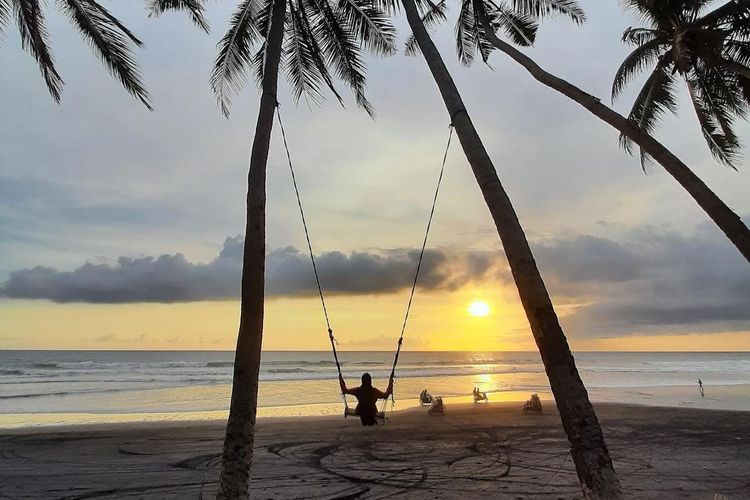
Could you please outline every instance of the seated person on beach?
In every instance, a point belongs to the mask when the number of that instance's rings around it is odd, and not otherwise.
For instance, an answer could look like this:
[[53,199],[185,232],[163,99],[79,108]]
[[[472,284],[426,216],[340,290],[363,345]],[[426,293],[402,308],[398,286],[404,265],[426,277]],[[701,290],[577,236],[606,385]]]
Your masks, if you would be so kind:
[[479,390],[478,387],[474,387],[473,392],[473,394],[474,402],[483,401],[488,401],[488,399],[486,393]]
[[423,404],[428,404],[432,402],[432,397],[427,391],[427,389],[424,389],[420,394],[420,403]]
[[351,395],[357,398],[358,402],[355,412],[359,416],[363,426],[375,425],[378,412],[376,404],[379,399],[387,399],[393,393],[393,377],[389,381],[389,385],[384,393],[372,385],[372,379],[370,373],[364,373],[361,378],[361,386],[352,389],[348,389],[342,376],[339,377],[340,386],[343,394]]

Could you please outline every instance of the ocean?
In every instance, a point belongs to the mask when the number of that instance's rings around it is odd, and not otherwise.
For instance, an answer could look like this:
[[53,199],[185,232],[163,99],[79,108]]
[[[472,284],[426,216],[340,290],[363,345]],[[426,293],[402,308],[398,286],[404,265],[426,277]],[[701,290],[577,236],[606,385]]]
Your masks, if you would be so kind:
[[[114,422],[208,419],[226,417],[231,387],[233,351],[0,351],[0,428]],[[575,355],[578,368],[593,401],[737,410],[750,410],[750,353],[677,353],[583,352]],[[549,386],[537,352],[403,352],[398,366],[395,399],[395,409],[416,406],[419,393],[425,388],[433,395],[442,395],[449,406],[452,401],[469,401],[473,386],[489,394],[490,401],[523,401],[532,393],[539,393],[543,399],[550,399]],[[343,410],[331,352],[263,352],[260,376],[259,417],[337,414]],[[371,372],[376,385],[384,389],[392,361],[393,352],[340,352],[342,367],[349,385],[357,385],[363,371]],[[697,381],[703,380],[705,396],[699,394]]]

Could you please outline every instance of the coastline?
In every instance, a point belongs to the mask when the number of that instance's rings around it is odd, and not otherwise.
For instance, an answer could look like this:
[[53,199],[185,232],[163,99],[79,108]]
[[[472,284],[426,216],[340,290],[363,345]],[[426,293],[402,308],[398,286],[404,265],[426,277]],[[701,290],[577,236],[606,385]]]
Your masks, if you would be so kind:
[[[359,496],[376,498],[400,493],[415,498],[452,497],[465,491],[500,498],[580,498],[580,493],[557,411],[548,403],[543,416],[523,416],[516,403],[493,403],[488,405],[450,404],[444,417],[429,417],[423,409],[401,409],[391,414],[387,425],[371,429],[362,428],[356,420],[333,416],[258,419],[253,489],[255,498],[343,497]],[[216,483],[223,437],[223,420],[173,422],[146,422],[6,430],[0,431],[0,495],[12,498],[58,497],[63,498],[175,498],[211,496]],[[750,412],[606,404],[595,405],[623,485],[631,498],[743,498],[750,496],[750,429],[746,426]]]
[[[706,397],[700,397],[696,386],[630,387],[595,388],[588,389],[591,399],[595,404],[624,404],[636,406],[735,411],[750,411],[750,384],[706,386]],[[123,424],[143,422],[153,424],[161,422],[172,423],[224,421],[227,415],[227,409],[209,411],[171,412],[110,413],[0,413],[0,432],[12,429],[23,429],[89,426],[104,424]],[[305,404],[258,407],[258,419],[316,417],[341,415],[344,404],[340,401],[335,403]],[[528,391],[497,391],[488,393],[492,404],[513,403],[518,407],[530,396]],[[419,408],[416,398],[398,399],[393,410],[397,411]],[[471,396],[444,396],[445,403],[449,406],[471,403]],[[554,405],[551,393],[539,391],[541,398],[549,407]]]

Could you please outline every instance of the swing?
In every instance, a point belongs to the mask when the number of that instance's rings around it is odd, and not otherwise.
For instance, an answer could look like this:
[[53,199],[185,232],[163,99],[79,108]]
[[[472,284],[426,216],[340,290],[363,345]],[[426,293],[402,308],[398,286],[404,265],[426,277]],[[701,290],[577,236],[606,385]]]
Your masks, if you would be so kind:
[[[343,377],[336,347],[337,342],[334,337],[315,259],[305,215],[283,124],[280,112],[280,105],[276,103],[276,114],[278,120],[299,210],[305,234],[308,249],[324,316],[335,363],[339,378]],[[453,123],[449,127],[449,134],[434,195],[427,225],[419,256],[402,326],[395,353],[389,380],[395,380],[395,373],[414,296],[423,259],[442,181],[453,132]],[[344,418],[351,416],[359,416],[358,412],[348,405],[346,394],[342,394],[344,402]],[[376,415],[376,419],[385,423],[388,401],[386,398]],[[391,411],[395,403],[395,398],[392,391],[390,398],[391,402]]]

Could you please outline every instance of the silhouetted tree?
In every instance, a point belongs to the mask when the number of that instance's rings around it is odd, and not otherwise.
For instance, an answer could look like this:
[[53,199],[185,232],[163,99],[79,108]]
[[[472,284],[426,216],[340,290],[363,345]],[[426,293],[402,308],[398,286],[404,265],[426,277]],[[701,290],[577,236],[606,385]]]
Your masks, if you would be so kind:
[[[603,121],[617,129],[621,135],[621,143],[631,152],[631,142],[637,144],[642,153],[642,159],[649,158],[659,163],[690,195],[723,232],[746,259],[750,262],[750,230],[734,212],[684,163],[650,134],[663,110],[653,103],[657,108],[647,112],[649,126],[645,128],[633,117],[629,120],[603,103],[599,99],[567,81],[544,70],[531,58],[514,47],[512,43],[523,46],[531,45],[535,38],[538,18],[551,14],[567,15],[576,23],[583,23],[585,15],[575,2],[567,0],[512,0],[510,5],[492,0],[461,0],[459,19],[456,32],[459,57],[464,64],[471,65],[477,51],[486,63],[493,49],[498,49],[523,67],[538,81],[581,105]],[[738,4],[733,2],[726,5],[726,14],[719,16],[727,23],[734,18],[735,38],[748,32],[743,23],[750,15],[747,0]],[[619,85],[624,85],[639,67],[637,61],[646,62],[652,53],[636,51],[626,63],[618,74]],[[431,5],[422,18],[428,26],[445,19],[446,0]],[[735,60],[741,60],[743,53],[750,58],[750,42],[732,40],[727,49]],[[406,50],[414,50],[412,39]],[[719,103],[718,98],[710,97],[708,101]],[[502,35],[507,36],[511,43],[503,40]],[[738,82],[747,77],[736,76]],[[740,73],[738,66],[730,64],[734,68]],[[735,136],[731,142],[738,143]]]
[[[401,0],[413,35],[407,43],[407,50],[414,53],[418,48],[426,61],[441,94],[447,110],[494,221],[547,374],[564,427],[571,445],[571,453],[585,495],[591,498],[609,499],[621,497],[620,486],[609,455],[601,429],[555,311],[551,300],[513,206],[499,179],[497,172],[473,124],[459,92],[438,51],[428,33],[424,23],[433,24],[445,18],[445,2],[436,3],[426,0],[421,1],[422,13],[414,0]],[[457,29],[459,54],[464,58],[470,58],[474,48],[486,57],[491,47],[486,40],[474,35],[478,21],[471,7],[471,0],[463,0],[461,17]],[[517,38],[531,35],[533,20],[529,17],[506,9],[500,11],[494,22]],[[534,2],[541,10],[554,8],[553,1]]]
[[[226,431],[218,498],[246,498],[249,493],[257,404],[257,397],[263,328],[265,247],[266,167],[277,99],[277,83],[279,70],[284,68],[295,97],[307,96],[314,101],[321,100],[323,89],[327,88],[341,101],[333,83],[334,75],[350,87],[359,106],[372,115],[374,110],[365,95],[365,80],[362,48],[378,54],[389,54],[395,50],[393,29],[385,12],[367,0],[242,0],[238,5],[230,21],[229,29],[221,40],[211,79],[211,85],[224,114],[228,115],[230,98],[242,88],[247,73],[252,71],[259,81],[262,93],[250,159],[241,297],[241,313],[235,360],[231,404]],[[161,11],[186,8],[188,2],[158,1]],[[193,1],[191,7],[200,7],[200,3]]]

